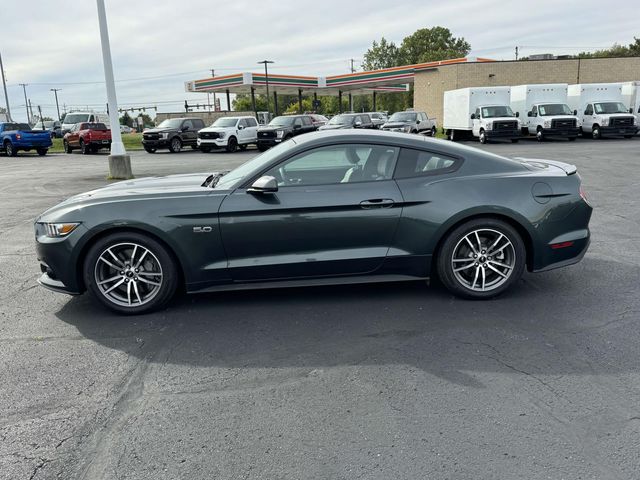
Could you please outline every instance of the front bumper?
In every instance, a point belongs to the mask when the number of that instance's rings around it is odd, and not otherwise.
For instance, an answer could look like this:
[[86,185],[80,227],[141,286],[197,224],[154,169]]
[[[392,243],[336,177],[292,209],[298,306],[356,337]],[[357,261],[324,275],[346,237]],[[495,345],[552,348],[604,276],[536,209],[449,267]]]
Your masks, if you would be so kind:
[[491,139],[498,138],[521,138],[521,132],[518,128],[510,130],[485,130],[485,135],[486,133],[487,138]]
[[600,127],[600,132],[601,136],[627,136],[631,135],[632,136],[636,134],[639,130],[637,126],[623,126],[619,127],[615,126],[608,126],[606,127]]
[[158,149],[159,148],[168,148],[169,146],[169,140],[167,139],[161,139],[153,140],[143,139],[141,144],[145,147]]
[[543,128],[542,131],[544,136],[549,137],[574,138],[578,137],[580,130],[578,127],[572,127],[570,128]]
[[207,139],[203,139],[199,138],[197,140],[197,147],[203,146],[213,148],[225,148],[228,144],[228,138]]
[[43,233],[43,228],[41,224],[36,224],[36,253],[42,274],[38,281],[43,287],[59,292],[75,295],[81,294],[85,290],[77,264],[77,254],[81,247],[87,229],[81,224],[68,236],[60,238],[48,238]]
[[265,146],[272,147],[281,143],[283,139],[281,138],[267,138],[269,139],[258,138],[257,143],[258,147]]

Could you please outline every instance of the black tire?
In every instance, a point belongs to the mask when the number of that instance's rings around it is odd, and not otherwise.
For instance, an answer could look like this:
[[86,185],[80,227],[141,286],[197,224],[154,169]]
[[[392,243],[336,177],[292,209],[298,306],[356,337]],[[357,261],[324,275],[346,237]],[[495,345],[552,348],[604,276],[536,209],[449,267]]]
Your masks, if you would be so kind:
[[597,124],[592,127],[592,138],[598,140],[596,139],[601,139],[600,127]]
[[89,155],[91,152],[92,154],[91,148],[88,144],[87,146],[86,143],[81,139],[80,138],[79,144],[81,152],[84,155]]
[[511,143],[515,143],[514,144],[519,142],[519,139],[515,138],[517,139],[511,139]]
[[178,153],[181,151],[182,147],[182,141],[179,137],[176,137],[172,138],[169,144],[169,151],[172,153]]
[[487,142],[487,138],[484,129],[481,129],[479,133],[479,142],[482,144],[486,144]]
[[246,144],[238,144],[239,148],[241,151],[245,151],[246,150],[248,145]]
[[207,146],[200,146],[200,151],[204,153],[208,153],[211,152],[211,147]]
[[156,149],[151,147],[146,147],[145,145],[144,149],[147,153],[151,153],[152,154],[156,152]]
[[197,150],[200,148],[196,145],[193,145],[191,146],[192,150]]
[[538,142],[542,142],[545,141],[545,137],[541,127],[538,127],[536,133],[536,139]]
[[[447,289],[457,296],[470,299],[487,299],[495,297],[508,289],[519,280],[525,268],[526,260],[526,251],[524,243],[517,231],[509,224],[501,220],[490,218],[477,218],[469,221],[459,226],[446,235],[438,252],[436,262],[438,276]],[[494,262],[499,261],[512,264],[511,268],[505,272],[506,278],[495,275],[488,265],[497,265],[491,262],[490,249],[491,245],[481,245],[487,250],[479,250],[477,253],[481,258],[470,257],[470,266],[465,264],[467,255],[463,255],[465,259],[461,261],[463,270],[472,270],[461,274],[454,272],[453,262],[454,254],[460,255],[460,250],[467,247],[464,241],[465,236],[473,233],[475,231],[483,231],[490,235],[496,236],[500,234],[510,242],[512,248],[506,247],[501,250],[504,260],[499,257],[499,251],[495,257]],[[490,278],[495,277],[498,283],[488,290],[481,291],[465,285],[459,277],[476,274],[481,271]],[[502,247],[502,240],[494,248]],[[491,241],[494,237],[488,237],[487,243]],[[479,239],[484,240],[481,232]],[[472,252],[468,248],[470,256]]]
[[68,154],[71,154],[73,150],[72,148],[66,140],[64,140],[63,143],[64,152]]
[[236,137],[232,136],[228,139],[226,150],[227,152],[232,153],[236,152],[238,145]]
[[264,145],[258,144],[257,147],[260,152],[265,152],[269,147]]
[[575,141],[577,137],[570,137],[569,136],[568,141],[573,142]]
[[39,148],[36,150],[39,156],[45,156],[47,154],[48,150],[47,148]]
[[626,139],[630,139],[634,136],[632,135],[624,135],[624,138]]
[[[83,277],[87,289],[101,304],[114,311],[121,314],[130,315],[147,313],[159,309],[171,300],[177,289],[179,277],[176,263],[172,255],[164,246],[154,239],[142,234],[134,232],[116,232],[100,239],[92,245],[87,254],[83,266]],[[122,289],[126,290],[125,285],[134,285],[143,292],[140,297],[144,303],[139,304],[132,293],[132,306],[124,305],[113,299],[115,295],[126,295],[119,286],[114,290],[115,294],[108,295],[103,289],[111,288],[112,284],[105,287],[98,285],[97,275],[101,268],[112,268],[104,265],[100,258],[109,247],[112,251],[117,247],[128,244],[134,244],[147,250],[153,255],[145,254],[145,259],[139,268],[144,272],[144,265],[148,262],[158,262],[162,273],[161,278],[153,277],[144,277],[157,280],[160,285],[147,287],[148,283],[142,283],[134,276],[140,272],[133,273],[134,267],[127,270],[123,267],[122,280],[126,279],[128,283],[122,285]],[[148,300],[144,298],[145,293],[141,288],[155,290],[155,292]],[[114,266],[120,267],[112,257],[108,257]],[[114,269],[115,276],[120,276],[116,269]]]
[[4,145],[6,155],[9,157],[16,157],[17,155],[17,150],[10,141],[6,141]]

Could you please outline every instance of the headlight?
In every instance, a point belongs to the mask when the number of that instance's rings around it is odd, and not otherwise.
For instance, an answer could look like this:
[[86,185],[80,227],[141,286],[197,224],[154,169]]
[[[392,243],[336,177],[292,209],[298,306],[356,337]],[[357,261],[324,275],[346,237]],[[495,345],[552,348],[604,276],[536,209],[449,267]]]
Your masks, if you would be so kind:
[[66,236],[75,230],[79,223],[44,223],[45,233],[47,237],[54,238],[58,238]]
[[601,122],[601,126],[608,126],[609,124],[609,119],[608,117],[604,117]]
[[412,126],[410,125],[405,125],[403,128],[405,132],[410,132],[412,130]]
[[486,130],[492,130],[493,128],[493,122],[487,122],[485,126]]
[[225,138],[226,134],[226,132],[218,132],[219,138]]
[[159,136],[160,139],[167,139],[169,134],[167,133],[160,133]]
[[282,130],[278,130],[276,134],[277,138],[282,138],[284,135],[284,131]]
[[551,121],[549,120],[545,120],[543,123],[543,128],[550,128],[551,126]]

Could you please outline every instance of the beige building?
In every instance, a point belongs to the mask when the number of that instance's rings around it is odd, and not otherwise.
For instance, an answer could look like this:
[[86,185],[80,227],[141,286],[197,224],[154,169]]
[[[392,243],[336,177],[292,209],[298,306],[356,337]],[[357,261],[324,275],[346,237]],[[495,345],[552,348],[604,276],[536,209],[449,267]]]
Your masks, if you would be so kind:
[[553,83],[600,83],[636,81],[640,80],[640,57],[627,57],[623,58],[569,59],[485,62],[471,62],[440,66],[416,71],[414,79],[414,109],[422,111],[426,111],[430,117],[437,117],[438,126],[442,126],[443,112],[443,95],[445,91],[468,87],[493,86],[508,86],[526,84]]

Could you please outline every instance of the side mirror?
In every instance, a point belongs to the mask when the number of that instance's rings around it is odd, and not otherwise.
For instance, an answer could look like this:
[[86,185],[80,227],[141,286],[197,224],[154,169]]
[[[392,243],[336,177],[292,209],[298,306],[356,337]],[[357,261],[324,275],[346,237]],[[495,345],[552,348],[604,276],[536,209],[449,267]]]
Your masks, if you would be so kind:
[[577,110],[574,109],[573,111],[573,115],[576,116],[577,116]]
[[259,178],[247,189],[247,193],[257,193],[261,194],[266,193],[273,193],[278,191],[278,184],[276,178],[272,176],[263,176]]
[[633,108],[629,108],[629,113],[633,113]]
[[238,125],[237,129],[240,130],[244,129],[245,128],[244,125]]
[[362,126],[362,122],[360,121],[356,121],[354,125],[355,125],[356,129],[357,128]]
[[187,131],[189,130],[189,126],[183,126],[181,130],[183,132]]
[[515,117],[518,118],[520,116],[519,111],[515,113]]
[[293,126],[293,128],[294,130],[298,130],[302,128],[302,126],[297,124]]
[[475,113],[472,113],[470,117],[473,121],[474,119],[475,121],[476,117]]
[[527,116],[529,117],[533,117],[533,114],[530,110],[528,113],[527,111]]

